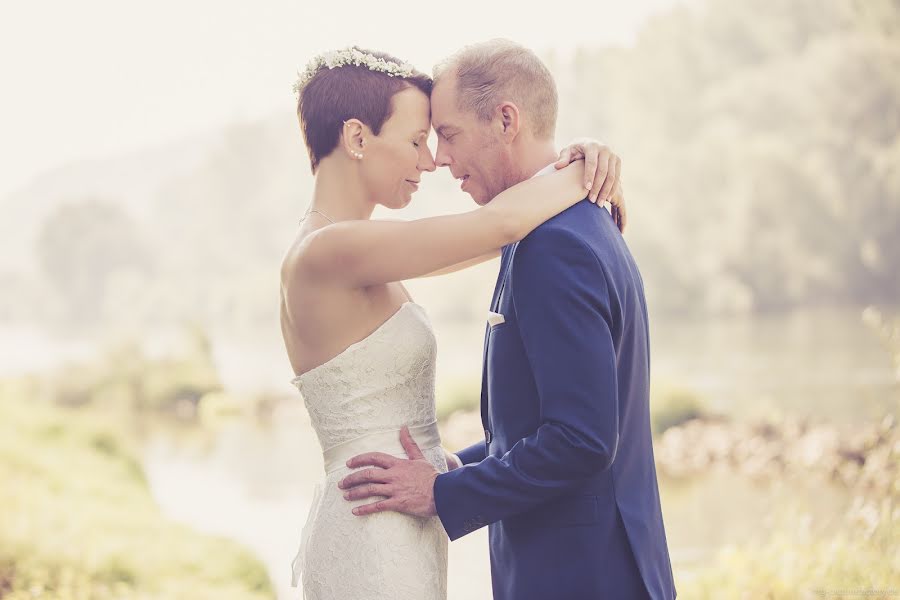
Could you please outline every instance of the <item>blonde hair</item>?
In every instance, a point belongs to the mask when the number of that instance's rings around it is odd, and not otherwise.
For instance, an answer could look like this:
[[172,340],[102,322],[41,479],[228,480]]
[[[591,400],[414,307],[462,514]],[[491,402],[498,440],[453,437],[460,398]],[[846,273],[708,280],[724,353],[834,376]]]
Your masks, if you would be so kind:
[[558,96],[555,82],[549,70],[533,51],[512,41],[504,39],[493,39],[488,41],[466,46],[434,67],[434,86],[448,73],[454,73],[456,78],[458,109],[473,112],[482,120],[489,121],[498,104],[504,101],[512,101],[522,112],[523,120],[530,124],[534,136],[543,139],[554,138],[558,108]]

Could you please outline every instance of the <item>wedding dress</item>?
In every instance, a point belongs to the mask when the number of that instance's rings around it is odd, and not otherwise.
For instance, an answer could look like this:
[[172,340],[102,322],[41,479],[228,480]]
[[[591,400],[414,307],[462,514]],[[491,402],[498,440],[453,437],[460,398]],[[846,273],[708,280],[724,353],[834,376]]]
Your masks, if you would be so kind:
[[300,547],[292,563],[292,587],[301,581],[304,600],[446,600],[448,538],[438,517],[421,518],[388,511],[365,516],[354,516],[351,508],[381,500],[381,496],[355,501],[347,501],[336,484],[352,470],[345,466],[346,460],[362,452],[379,451],[407,459],[399,440],[399,429],[406,424],[425,456],[441,473],[448,469],[437,428],[434,398],[436,343],[428,317],[420,305],[407,301],[380,328],[323,364],[291,380],[300,391],[324,454],[325,477],[315,488],[314,499],[301,534]]

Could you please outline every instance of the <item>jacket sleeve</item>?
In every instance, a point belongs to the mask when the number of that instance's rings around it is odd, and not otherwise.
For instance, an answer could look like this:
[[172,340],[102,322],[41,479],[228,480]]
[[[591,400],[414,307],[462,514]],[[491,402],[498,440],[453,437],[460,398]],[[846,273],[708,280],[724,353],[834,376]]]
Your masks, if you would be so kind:
[[466,465],[481,462],[486,456],[486,444],[483,440],[464,449],[456,453],[464,465]]
[[540,401],[540,424],[535,433],[517,442],[504,456],[486,456],[482,461],[438,476],[433,487],[437,512],[451,540],[491,523],[527,511],[566,493],[586,478],[610,467],[615,457],[618,440],[618,410],[613,305],[605,272],[594,252],[583,241],[564,228],[541,227],[519,243],[512,268],[512,279],[508,282],[519,329]]

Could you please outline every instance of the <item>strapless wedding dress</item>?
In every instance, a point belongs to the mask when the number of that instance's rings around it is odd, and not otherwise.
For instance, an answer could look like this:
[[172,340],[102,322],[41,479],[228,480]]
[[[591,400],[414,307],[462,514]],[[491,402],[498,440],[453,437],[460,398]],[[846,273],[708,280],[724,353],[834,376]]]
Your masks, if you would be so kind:
[[352,507],[377,501],[381,496],[357,501],[346,501],[336,483],[352,471],[344,465],[348,458],[364,452],[379,451],[407,459],[399,440],[399,429],[406,424],[426,457],[441,473],[448,470],[437,428],[434,398],[436,343],[428,317],[420,305],[408,302],[371,334],[322,365],[294,378],[291,382],[299,389],[324,454],[325,476],[315,488],[314,499],[301,534],[300,546],[292,563],[292,587],[301,582],[304,600],[446,600],[448,538],[438,517],[420,518],[387,511],[362,517],[351,514]]

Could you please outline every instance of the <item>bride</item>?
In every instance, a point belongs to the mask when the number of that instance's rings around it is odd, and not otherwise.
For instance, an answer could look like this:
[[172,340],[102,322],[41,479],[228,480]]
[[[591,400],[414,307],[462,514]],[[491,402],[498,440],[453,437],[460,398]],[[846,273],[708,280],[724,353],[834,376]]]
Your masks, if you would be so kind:
[[[281,271],[281,327],[288,358],[323,452],[326,474],[316,490],[292,569],[292,586],[301,581],[307,599],[436,600],[446,599],[448,538],[438,517],[420,518],[387,511],[361,518],[353,515],[336,483],[350,472],[345,463],[349,457],[374,450],[405,457],[397,433],[406,424],[425,456],[441,472],[457,467],[454,458],[441,447],[434,404],[435,340],[425,309],[413,301],[401,282],[406,279],[455,271],[497,257],[502,247],[521,239],[537,226],[588,196],[592,200],[617,190],[612,202],[620,205],[616,168],[586,173],[585,162],[568,160],[586,155],[591,163],[619,160],[598,144],[577,144],[564,150],[554,173],[520,182],[470,212],[403,222],[370,219],[376,204],[394,209],[405,208],[420,185],[422,174],[437,169],[429,146],[431,79],[390,55],[353,48],[315,58],[297,80],[298,114],[315,179],[311,206],[283,260]],[[462,186],[479,186],[476,175],[464,178]]]

